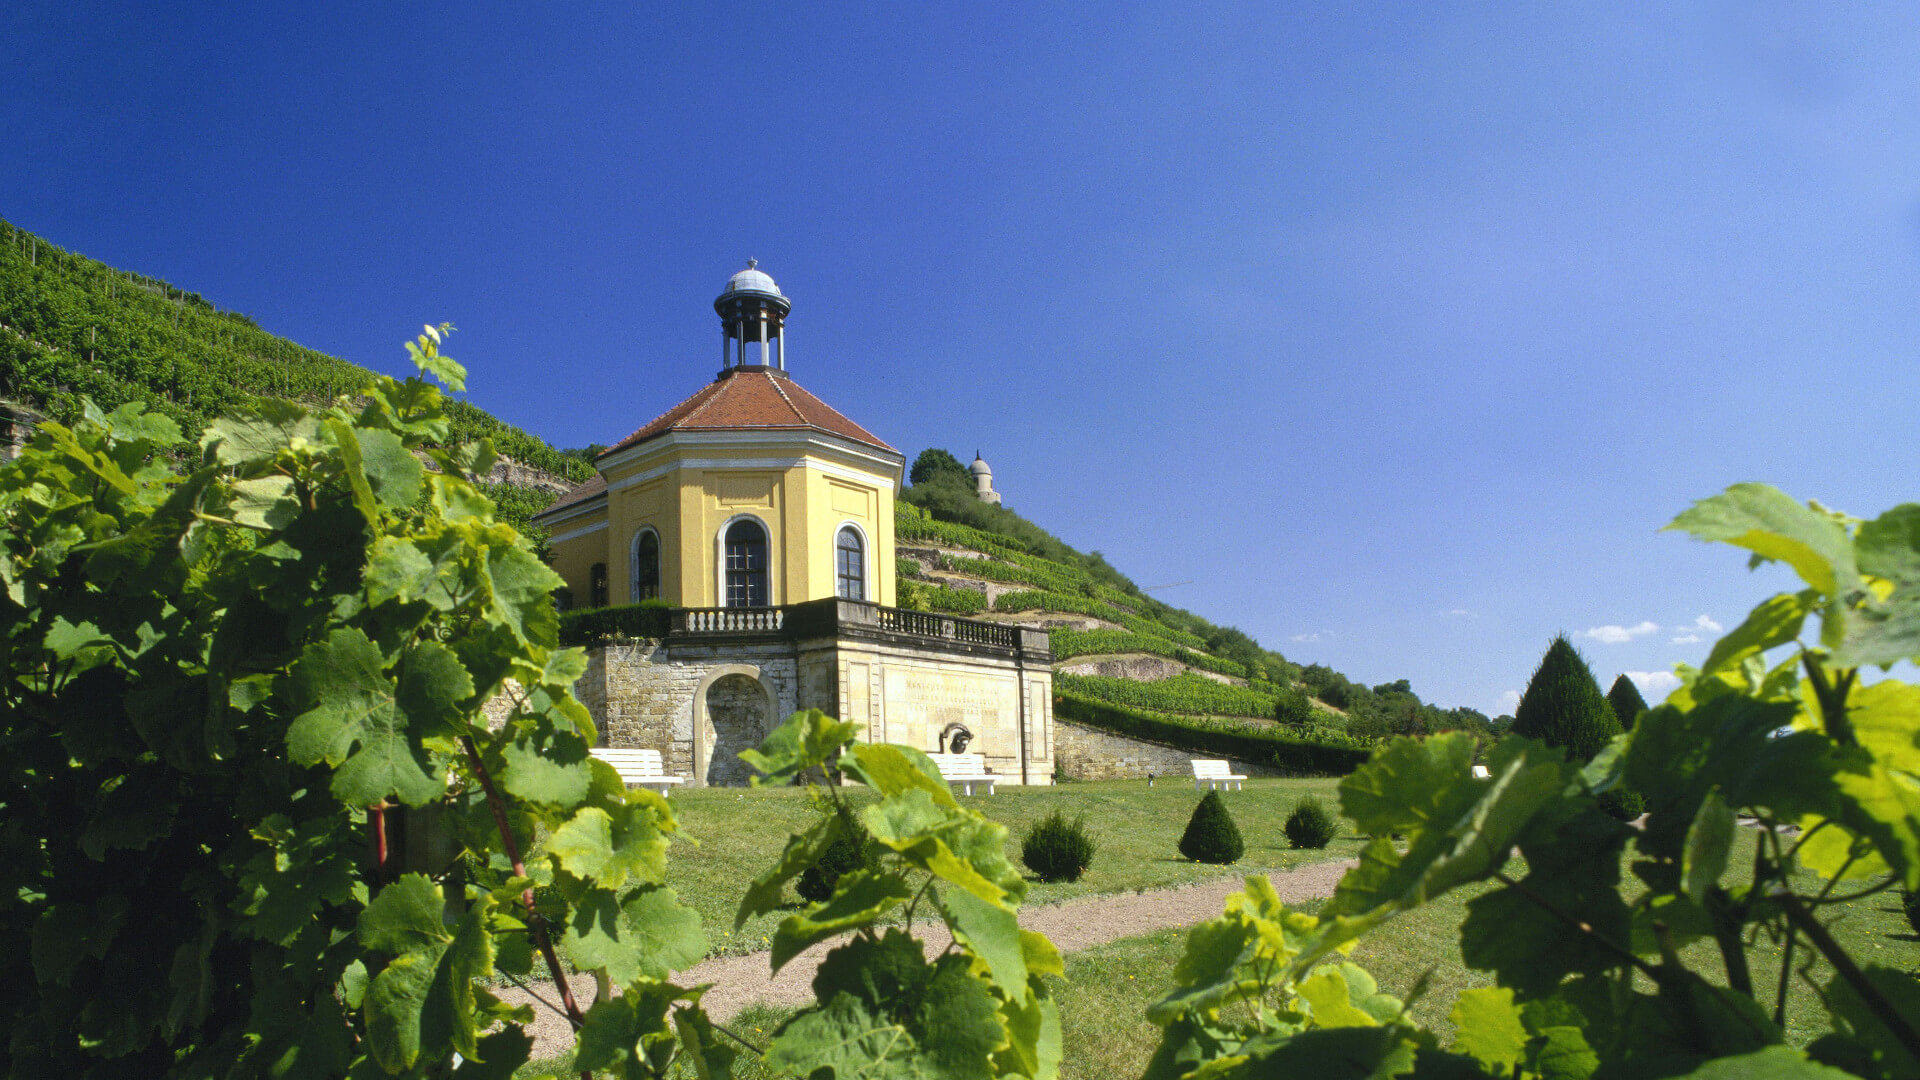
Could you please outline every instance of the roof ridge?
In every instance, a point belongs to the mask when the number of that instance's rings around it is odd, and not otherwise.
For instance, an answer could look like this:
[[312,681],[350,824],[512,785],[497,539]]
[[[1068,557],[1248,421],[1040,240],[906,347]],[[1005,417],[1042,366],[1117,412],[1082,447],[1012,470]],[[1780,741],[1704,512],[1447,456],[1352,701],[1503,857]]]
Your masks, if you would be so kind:
[[766,376],[773,387],[794,414],[801,424],[808,426],[815,426],[801,411],[794,403],[777,380],[769,372]]
[[684,416],[677,419],[675,424],[688,422],[697,417],[722,396],[721,389],[715,389],[723,385],[719,383],[714,383],[703,389],[713,389],[713,393],[703,402]]

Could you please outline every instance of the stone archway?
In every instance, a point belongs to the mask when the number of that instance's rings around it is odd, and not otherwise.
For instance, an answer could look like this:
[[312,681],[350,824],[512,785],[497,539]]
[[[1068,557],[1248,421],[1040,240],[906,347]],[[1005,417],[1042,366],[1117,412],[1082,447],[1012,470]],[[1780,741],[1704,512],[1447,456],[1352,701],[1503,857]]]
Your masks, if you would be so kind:
[[708,786],[746,786],[752,774],[752,768],[737,757],[740,751],[757,747],[770,729],[773,710],[772,696],[758,677],[760,671],[751,665],[727,665],[708,676],[696,695],[696,739],[694,767],[698,781]]

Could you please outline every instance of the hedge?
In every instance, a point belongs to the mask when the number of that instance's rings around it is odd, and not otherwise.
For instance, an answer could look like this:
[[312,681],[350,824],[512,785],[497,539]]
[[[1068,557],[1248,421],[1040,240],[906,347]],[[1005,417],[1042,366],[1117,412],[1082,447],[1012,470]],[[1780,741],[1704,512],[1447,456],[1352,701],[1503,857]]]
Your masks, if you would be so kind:
[[1186,672],[1168,679],[1145,681],[1131,679],[1058,673],[1055,677],[1055,688],[1118,705],[1143,708],[1160,712],[1274,719],[1277,698],[1272,694],[1220,683],[1200,674]]
[[1345,775],[1367,761],[1372,750],[1356,743],[1345,745],[1307,741],[1253,732],[1249,726],[1162,715],[1119,706],[1058,690],[1054,694],[1054,717],[1113,733],[1166,744],[1196,754],[1263,764],[1300,775]]
[[610,638],[662,638],[667,634],[669,606],[661,601],[645,601],[636,604],[574,610],[561,613],[559,617],[559,639],[562,646],[585,646]]

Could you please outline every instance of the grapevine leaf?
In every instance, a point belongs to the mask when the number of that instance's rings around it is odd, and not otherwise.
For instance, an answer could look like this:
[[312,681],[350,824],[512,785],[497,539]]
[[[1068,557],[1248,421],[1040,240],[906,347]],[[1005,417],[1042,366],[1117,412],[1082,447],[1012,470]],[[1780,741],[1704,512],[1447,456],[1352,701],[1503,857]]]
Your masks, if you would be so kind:
[[574,732],[558,730],[548,724],[537,730],[522,733],[501,747],[503,763],[501,783],[511,794],[529,801],[559,806],[573,806],[588,796],[592,777],[586,740]]
[[1793,593],[1777,594],[1754,608],[1740,626],[1718,640],[1700,670],[1702,675],[1709,675],[1742,662],[1747,658],[1795,640],[1800,633],[1806,616],[1816,609],[1820,598],[1816,591],[1811,589]]
[[431,879],[421,874],[405,874],[378,892],[359,916],[357,930],[361,944],[367,949],[397,956],[445,944],[451,938],[444,925],[445,897]]
[[533,1040],[520,1026],[509,1026],[503,1029],[482,1037],[478,1041],[478,1053],[468,1058],[453,1074],[454,1080],[512,1080],[518,1071],[530,1058],[533,1047]]
[[790,835],[780,859],[775,865],[754,878],[743,897],[736,914],[734,929],[737,933],[749,918],[776,910],[781,906],[785,883],[815,864],[840,835],[842,826],[839,814],[822,815],[807,831]]
[[1030,976],[1050,975],[1065,978],[1064,960],[1059,950],[1044,934],[1023,929],[1020,933],[1025,964]]
[[390,508],[401,508],[413,505],[420,497],[425,469],[394,433],[377,429],[361,429],[355,433],[366,480],[377,503]]
[[300,507],[295,497],[292,478],[285,475],[274,474],[253,479],[238,481],[232,484],[231,517],[239,524],[260,529],[281,530],[287,527],[299,513]]
[[1249,1040],[1250,1060],[1243,1077],[1311,1077],[1315,1080],[1384,1080],[1413,1072],[1416,1048],[1408,1031],[1396,1025],[1312,1029],[1290,1036],[1276,1034],[1273,1038]]
[[1881,598],[1878,590],[1871,590],[1864,604],[1848,613],[1847,638],[1835,653],[1835,661],[1844,666],[1872,664],[1885,665],[1920,655],[1920,505],[1904,504],[1859,527],[1855,547],[1861,571],[1885,581],[1888,594]]
[[1021,1001],[1029,991],[1029,974],[1021,931],[1016,914],[1003,907],[986,902],[970,892],[963,889],[947,891],[942,898],[941,905],[953,935],[973,954],[986,962],[993,981],[1008,1001]]
[[1704,798],[1688,832],[1683,853],[1682,876],[1682,892],[1694,901],[1704,903],[1708,894],[1717,884],[1726,867],[1735,827],[1735,813],[1714,790]]
[[914,748],[889,744],[854,744],[840,763],[849,774],[885,796],[889,796],[916,789],[926,790],[938,805],[958,805],[936,764],[922,752]]
[[1834,776],[1842,798],[1841,812],[1834,816],[1853,832],[1871,839],[1880,857],[1899,873],[1908,891],[1920,891],[1920,788],[1912,777],[1895,774],[1878,761],[1869,761]]
[[1769,485],[1750,483],[1734,485],[1719,495],[1698,501],[1665,528],[1685,531],[1702,540],[1723,542],[1751,550],[1759,560],[1785,562],[1822,595],[1834,599],[1854,587],[1857,577],[1853,545],[1843,525],[1833,517],[1798,502]]
[[1853,1080],[1852,1074],[1808,1060],[1800,1051],[1782,1046],[1772,1046],[1755,1052],[1714,1059],[1686,1074],[1685,1080]]
[[453,1047],[468,1058],[478,1056],[480,1051],[477,1041],[479,1031],[475,1017],[477,1004],[474,983],[493,976],[494,944],[487,924],[488,910],[493,904],[492,896],[483,893],[462,918],[444,955],[435,982],[436,1011],[445,1014]]
[[365,473],[360,444],[351,425],[339,419],[329,419],[325,423],[341,456],[344,474],[348,482],[354,504],[368,524],[378,523],[378,509]]
[[811,945],[873,922],[886,912],[912,897],[913,892],[902,875],[895,872],[856,870],[840,876],[832,896],[826,901],[809,906],[805,911],[782,920],[773,937],[770,960],[773,972],[777,972],[790,960]]
[[582,809],[552,834],[546,849],[559,867],[569,873],[608,888],[618,888],[634,876],[656,879],[663,870],[667,841],[645,808],[637,806],[616,807],[618,817],[599,807],[590,806]]
[[1544,1080],[1587,1080],[1599,1067],[1599,1057],[1579,1026],[1555,1025],[1541,1028],[1537,1033],[1534,1044],[1530,1047],[1527,1066]]
[[[1825,1001],[1836,1029],[1852,1036],[1866,1047],[1877,1069],[1888,1076],[1920,1076],[1920,1061],[1867,1004],[1850,983],[1836,974],[1826,986]],[[1866,979],[1897,1013],[1912,1022],[1920,1019],[1920,980],[1912,973],[1873,964],[1864,970]]]
[[428,640],[417,643],[403,653],[399,667],[397,703],[409,718],[411,726],[420,734],[436,732],[455,734],[460,731],[465,715],[460,704],[473,695],[473,680],[453,651],[438,641]]
[[1847,701],[1847,717],[1860,744],[1890,769],[1920,777],[1920,687],[1889,679],[1854,689]]
[[649,978],[664,980],[674,971],[690,967],[704,957],[709,947],[697,911],[679,901],[675,889],[649,884],[628,893],[621,906],[626,922],[622,936],[632,943],[638,955],[641,972]]
[[[327,763],[337,765],[331,787],[336,797],[350,805],[371,805],[394,793],[410,805],[422,805],[445,790],[443,782],[431,772],[424,753],[410,736],[411,719],[398,706],[393,685],[384,672],[380,653],[361,630],[350,628],[334,630],[325,641],[308,645],[293,670],[295,692],[314,705],[293,720],[286,736],[291,757],[301,764]],[[422,692],[449,673],[423,673],[429,685]]]
[[675,1027],[686,1055],[694,1065],[696,1080],[733,1080],[733,1063],[738,1055],[736,1050],[721,1037],[703,1010],[697,1007],[675,1009],[672,1015]]
[[919,1080],[918,1047],[904,1024],[885,1015],[871,1005],[847,993],[837,994],[822,1007],[801,1012],[778,1029],[763,1060],[770,1069],[816,1080]]
[[1010,909],[1024,893],[1025,881],[1005,856],[1005,827],[959,807],[938,804],[927,789],[914,787],[866,808],[862,818],[872,838],[900,853],[907,861],[990,902]]
[[[1543,996],[1568,975],[1604,972],[1623,962],[1620,953],[1630,942],[1630,913],[1618,893],[1619,853],[1629,829],[1586,804],[1569,800],[1533,821],[1520,845],[1530,871],[1521,881],[1483,894],[1470,901],[1460,934],[1461,955],[1470,968],[1495,972],[1498,982],[1524,996]],[[1576,930],[1567,922],[1572,917],[1588,929]]]
[[1037,979],[1031,995],[1022,1001],[1002,1002],[1001,1016],[1008,1033],[1008,1044],[995,1053],[994,1067],[997,1075],[1026,1077],[1032,1080],[1053,1080],[1057,1077],[1062,1056],[1062,1037],[1057,1004]]
[[568,914],[563,934],[563,945],[575,966],[583,970],[604,969],[615,984],[627,984],[639,979],[643,972],[643,959],[637,942],[623,921],[619,898],[610,890],[594,888],[585,891]]
[[[1361,1003],[1375,996],[1375,982],[1354,964],[1321,967],[1298,985],[1296,992],[1311,1013],[1314,1026],[1320,1028],[1363,1027],[1376,1026],[1382,1021]],[[1363,981],[1350,983],[1349,977],[1357,972]],[[1390,1016],[1398,1012],[1398,1001],[1388,998],[1395,1005]]]
[[422,1021],[441,955],[447,946],[442,944],[430,949],[411,952],[396,957],[374,978],[366,1003],[367,1040],[374,1058],[390,1073],[402,1072],[412,1066],[422,1051]]
[[211,450],[220,464],[228,466],[244,465],[270,459],[282,450],[316,444],[320,439],[320,424],[305,408],[283,399],[262,397],[211,424],[201,440],[203,449]]
[[1339,790],[1342,811],[1365,835],[1380,836],[1412,832],[1435,825],[1450,827],[1478,797],[1481,787],[1470,782],[1475,745],[1472,736],[1460,731],[1426,739],[1398,738],[1342,781]]
[[1006,1041],[1006,1031],[999,1018],[997,1005],[984,984],[970,974],[967,959],[949,954],[934,965],[933,974],[919,1002],[912,1029],[917,1042],[924,1048],[923,1073],[932,1080],[988,1080],[993,1077],[991,1054]]
[[1202,922],[1188,933],[1183,954],[1174,971],[1175,988],[1147,1009],[1148,1020],[1164,1025],[1180,1017],[1214,1010],[1261,990],[1264,982],[1242,968],[1253,956],[1261,935],[1255,922],[1235,912]]
[[504,623],[520,641],[533,645],[550,647],[556,643],[558,623],[551,596],[553,591],[565,585],[565,581],[528,550],[516,544],[503,544],[488,549],[486,569],[491,591],[491,613]]
[[598,1002],[589,1010],[576,1046],[574,1066],[583,1071],[595,1072],[608,1071],[618,1076],[636,1078],[648,1076],[646,1061],[648,1049],[667,1034],[667,1012],[678,989],[661,986],[628,991],[612,999]]
[[785,785],[803,771],[831,763],[839,756],[841,749],[854,739],[860,726],[856,723],[835,721],[817,708],[795,713],[766,736],[758,748],[740,752],[739,756],[761,774],[752,781],[757,786]]
[[1477,987],[1462,992],[1448,1018],[1455,1028],[1454,1050],[1469,1055],[1495,1073],[1507,1073],[1525,1055],[1529,1036],[1514,1002],[1513,990],[1501,987]]

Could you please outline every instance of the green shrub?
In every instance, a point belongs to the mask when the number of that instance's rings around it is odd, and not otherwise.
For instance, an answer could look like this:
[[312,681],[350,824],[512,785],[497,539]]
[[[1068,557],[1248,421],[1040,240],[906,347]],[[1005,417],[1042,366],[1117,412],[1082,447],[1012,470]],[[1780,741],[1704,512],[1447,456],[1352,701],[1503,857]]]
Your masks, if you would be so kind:
[[1284,824],[1284,830],[1292,848],[1323,849],[1338,834],[1338,822],[1325,808],[1316,796],[1309,795],[1302,798]]
[[1044,882],[1077,881],[1090,866],[1095,849],[1094,840],[1088,835],[1083,817],[1068,820],[1062,811],[1056,810],[1032,826],[1022,840],[1021,855],[1023,863]]
[[817,903],[830,898],[841,875],[869,866],[873,862],[870,837],[857,816],[844,810],[836,811],[841,820],[841,833],[815,863],[804,871],[796,882],[796,890],[803,899]]
[[1233,864],[1244,854],[1244,840],[1216,790],[1209,790],[1196,808],[1179,843],[1179,851],[1193,861],[1222,865]]
[[662,599],[651,599],[635,604],[572,610],[559,615],[559,640],[563,646],[588,646],[607,638],[661,638],[667,634],[670,605]]
[[1635,684],[1623,673],[1618,677],[1607,693],[1607,700],[1623,730],[1631,730],[1640,714],[1646,711],[1648,706]]
[[1218,757],[1269,763],[1288,774],[1300,776],[1344,776],[1368,760],[1372,743],[1320,728],[1309,739],[1292,732],[1281,734],[1274,726],[1224,718],[1167,715],[1108,703],[1057,689],[1054,696],[1055,718],[1119,734],[1167,744],[1197,756]]
[[1564,635],[1554,637],[1516,708],[1513,732],[1566,750],[1570,759],[1582,763],[1589,762],[1622,727],[1588,667]]

